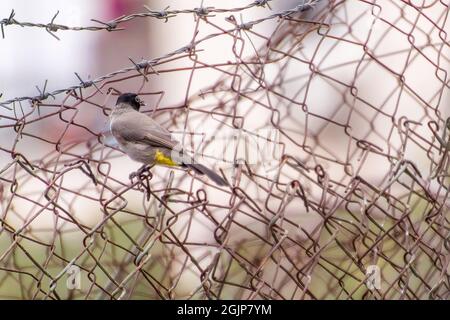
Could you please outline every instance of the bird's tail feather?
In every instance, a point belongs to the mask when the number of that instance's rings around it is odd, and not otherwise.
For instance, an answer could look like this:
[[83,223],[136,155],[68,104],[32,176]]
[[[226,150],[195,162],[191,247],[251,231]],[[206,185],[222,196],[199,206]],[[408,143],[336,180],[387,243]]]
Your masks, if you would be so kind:
[[228,185],[226,181],[220,176],[216,173],[210,169],[200,164],[196,163],[193,163],[189,164],[183,164],[185,167],[193,169],[196,172],[200,174],[205,174],[213,181],[217,184],[221,186],[225,186]]

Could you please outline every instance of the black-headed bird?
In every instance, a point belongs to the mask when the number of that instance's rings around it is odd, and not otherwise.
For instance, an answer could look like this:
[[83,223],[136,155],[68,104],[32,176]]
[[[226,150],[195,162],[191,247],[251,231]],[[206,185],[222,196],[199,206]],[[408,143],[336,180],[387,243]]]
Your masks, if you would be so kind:
[[139,111],[143,103],[137,94],[131,93],[124,93],[119,96],[115,106],[110,116],[110,129],[112,134],[117,141],[121,149],[132,159],[143,164],[142,169],[149,165],[152,166],[156,164],[160,165],[182,167],[191,169],[200,174],[204,174],[217,184],[223,186],[228,185],[224,179],[212,170],[198,163],[194,163],[194,159],[183,152],[183,148],[180,146],[179,142],[173,139],[170,132],[151,118]]

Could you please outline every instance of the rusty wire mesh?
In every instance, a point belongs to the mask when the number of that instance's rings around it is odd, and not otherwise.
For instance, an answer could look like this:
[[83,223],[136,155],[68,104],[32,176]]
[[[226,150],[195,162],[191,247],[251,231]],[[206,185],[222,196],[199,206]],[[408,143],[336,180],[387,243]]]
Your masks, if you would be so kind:
[[[27,25],[14,19],[14,13],[0,22],[4,35],[11,24],[40,27],[51,33],[73,30],[112,31],[134,17],[168,19],[174,15],[192,14],[195,29],[191,43],[159,58],[132,62],[130,66],[90,81],[79,79],[81,84],[47,93],[43,87],[37,97],[21,97],[1,102],[0,128],[3,136],[0,148],[4,162],[1,169],[0,290],[2,298],[41,299],[173,299],[448,299],[450,282],[449,167],[450,132],[447,70],[449,65],[448,6],[444,1],[310,1],[278,13],[268,8],[268,1],[254,1],[251,5],[225,10],[207,6],[186,10],[147,11],[90,27],[72,28],[54,23]],[[130,181],[118,161],[127,157],[108,139],[108,133],[91,127],[90,118],[106,120],[116,96],[125,90],[138,92],[150,106],[151,115],[169,129],[196,130],[194,123],[208,123],[207,135],[214,136],[227,129],[240,129],[251,133],[262,127],[277,130],[282,153],[275,169],[249,163],[235,155],[231,166],[221,168],[232,188],[220,188],[178,169],[153,168],[142,182]],[[170,92],[157,90],[156,81],[172,73],[185,79],[185,100],[175,105],[164,103]],[[190,92],[190,85],[203,70],[215,71],[219,80],[197,92]],[[227,44],[229,59],[216,62],[204,47],[211,40]],[[81,270],[80,289],[66,288],[67,271],[76,264]],[[377,266],[381,273],[381,286],[374,288],[367,287],[370,266]],[[266,18],[246,21],[246,10],[255,7],[265,12]],[[67,142],[66,133],[74,129],[86,138]],[[31,150],[21,147],[26,140],[37,146]],[[227,19],[227,30],[215,22]],[[208,26],[210,33],[199,36],[199,31]],[[54,127],[52,137],[44,128]],[[270,32],[262,26],[272,22]],[[81,213],[89,210],[89,220]]]

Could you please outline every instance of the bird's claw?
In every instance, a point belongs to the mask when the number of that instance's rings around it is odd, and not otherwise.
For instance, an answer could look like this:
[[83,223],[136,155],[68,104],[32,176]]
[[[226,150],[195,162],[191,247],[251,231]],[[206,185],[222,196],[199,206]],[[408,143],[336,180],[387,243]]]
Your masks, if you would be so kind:
[[149,182],[148,180],[152,178],[152,173],[148,170],[153,166],[146,166],[144,165],[136,171],[131,173],[130,172],[129,178],[132,183],[134,178],[137,178],[138,184],[139,185],[145,189],[147,196],[147,200],[149,200],[150,194],[150,189]]
[[138,176],[138,175],[137,171],[130,173],[129,175],[129,179],[132,183],[134,181],[132,180]]
[[148,170],[147,166],[143,165],[145,166],[140,167],[137,171],[130,173],[129,178],[132,182],[134,178],[138,178],[138,180],[142,180],[143,176],[146,171],[148,172]]

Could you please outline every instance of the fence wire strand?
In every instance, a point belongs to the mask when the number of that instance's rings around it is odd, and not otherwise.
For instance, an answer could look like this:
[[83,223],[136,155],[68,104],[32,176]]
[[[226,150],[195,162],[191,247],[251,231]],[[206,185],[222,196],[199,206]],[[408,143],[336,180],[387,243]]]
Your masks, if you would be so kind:
[[[448,3],[400,1],[390,3],[363,1],[306,1],[288,10],[274,13],[265,1],[259,0],[242,7],[227,9],[202,7],[186,10],[145,11],[88,27],[69,27],[55,23],[57,13],[49,24],[18,22],[14,12],[0,22],[2,31],[9,25],[41,28],[52,34],[63,30],[127,31],[125,22],[138,18],[168,19],[179,14],[194,14],[194,39],[185,46],[154,59],[140,61],[89,81],[76,74],[79,84],[47,93],[45,84],[37,96],[23,96],[1,102],[0,128],[6,137],[0,145],[1,159],[0,175],[0,297],[26,299],[450,299],[449,161],[450,139],[449,78]],[[217,136],[226,129],[238,129],[253,134],[259,126],[279,132],[282,154],[274,167],[248,163],[234,154],[230,168],[221,170],[232,187],[217,187],[206,180],[176,169],[153,169],[137,181],[128,179],[119,162],[126,157],[104,132],[90,122],[93,117],[106,123],[116,96],[132,83],[139,95],[151,101],[152,116],[170,129],[195,129],[194,122],[209,123],[208,135]],[[175,105],[166,103],[167,91],[155,92],[152,84],[165,75],[187,74],[185,101]],[[215,39],[230,45],[230,59],[210,64],[206,45]],[[203,70],[211,70],[220,75],[217,81],[198,92],[189,91],[192,83]],[[268,15],[256,20],[245,20],[247,10],[263,6]],[[80,269],[80,288],[68,288],[74,266]],[[380,286],[371,287],[372,266],[379,268]],[[83,140],[71,141],[65,138],[71,130],[82,133]],[[397,47],[387,40],[395,34],[403,40]],[[207,26],[212,32],[197,38],[197,31]],[[225,29],[215,22],[225,19],[231,26]],[[272,23],[271,31],[258,27]],[[244,48],[254,53],[245,56]],[[79,213],[89,211],[90,218]]]

